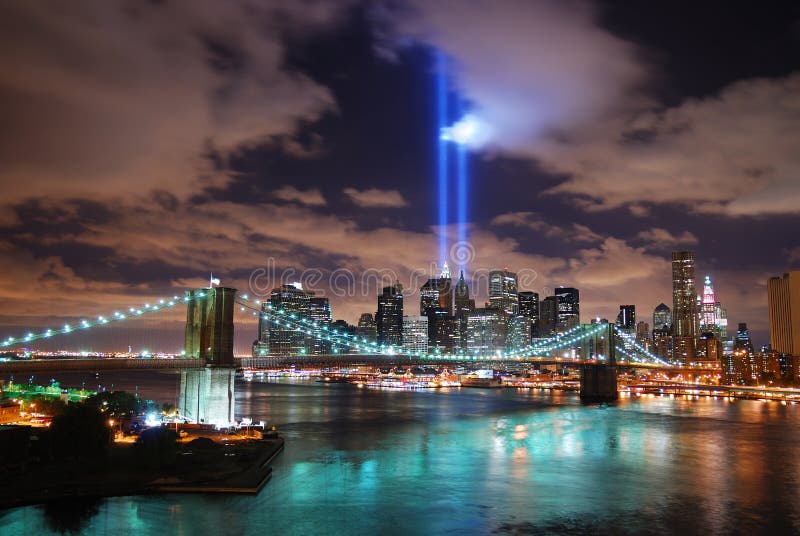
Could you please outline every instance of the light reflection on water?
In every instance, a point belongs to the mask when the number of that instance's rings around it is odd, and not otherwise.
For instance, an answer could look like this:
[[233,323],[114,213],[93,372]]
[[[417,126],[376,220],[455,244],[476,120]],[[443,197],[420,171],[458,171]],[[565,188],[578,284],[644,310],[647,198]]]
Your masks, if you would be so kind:
[[[800,407],[775,403],[675,398],[625,399],[613,407],[581,406],[574,394],[543,394],[536,391],[460,389],[420,392],[382,391],[296,381],[266,382],[237,383],[237,414],[278,425],[288,444],[274,466],[274,478],[257,497],[180,495],[113,498],[94,506],[80,523],[84,532],[191,534],[219,533],[234,534],[417,534],[421,533],[578,534],[587,532],[712,534],[717,533],[789,533],[798,531],[800,460]],[[54,515],[32,506],[0,514],[0,533],[46,533],[54,527]]]

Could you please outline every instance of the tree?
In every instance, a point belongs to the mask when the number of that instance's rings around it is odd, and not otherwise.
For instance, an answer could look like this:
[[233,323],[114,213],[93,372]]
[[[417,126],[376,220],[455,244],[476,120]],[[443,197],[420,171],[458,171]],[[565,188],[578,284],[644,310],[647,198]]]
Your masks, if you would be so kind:
[[54,417],[50,428],[52,436],[53,455],[56,459],[75,458],[93,459],[104,458],[108,451],[111,439],[110,430],[107,417],[95,407],[82,403],[68,404],[60,415]]
[[103,413],[109,418],[121,419],[131,414],[136,414],[146,409],[146,403],[137,398],[131,393],[124,391],[105,391],[89,397],[85,400],[85,404],[90,407],[94,407]]
[[176,442],[178,436],[174,430],[163,427],[154,427],[145,430],[141,433],[135,444],[136,454],[139,461],[149,467],[158,468],[173,465],[176,460],[178,448]]

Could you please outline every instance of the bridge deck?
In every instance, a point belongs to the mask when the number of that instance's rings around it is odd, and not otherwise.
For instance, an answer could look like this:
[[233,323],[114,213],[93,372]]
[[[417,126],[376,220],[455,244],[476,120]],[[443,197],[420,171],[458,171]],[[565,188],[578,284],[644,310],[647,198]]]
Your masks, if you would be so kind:
[[118,370],[183,370],[204,368],[206,360],[196,359],[140,358],[77,358],[75,359],[45,359],[17,360],[0,362],[0,373],[19,373],[51,371],[85,371]]

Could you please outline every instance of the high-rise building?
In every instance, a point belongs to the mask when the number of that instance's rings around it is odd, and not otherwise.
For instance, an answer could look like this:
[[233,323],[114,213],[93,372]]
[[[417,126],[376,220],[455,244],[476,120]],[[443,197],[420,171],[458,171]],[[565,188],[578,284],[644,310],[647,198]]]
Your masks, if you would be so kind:
[[722,307],[720,302],[716,298],[715,292],[711,282],[710,276],[706,275],[704,282],[703,293],[699,306],[699,328],[700,334],[707,333],[712,333],[717,340],[722,341],[727,338],[727,313]]
[[[294,314],[298,317],[306,318],[310,316],[312,294],[304,291],[299,283],[285,284],[272,290],[269,301],[262,304],[262,310],[265,314],[274,311],[282,311],[287,314]],[[295,327],[288,327],[275,320],[272,314],[269,314],[268,344],[270,354],[291,356],[296,355],[302,355],[308,353],[306,333]]]
[[661,303],[654,309],[653,318],[653,330],[661,330],[672,326],[672,316],[670,308],[665,303]]
[[398,283],[392,286],[384,287],[381,294],[378,297],[378,306],[375,318],[377,331],[377,341],[379,345],[392,346],[397,348],[401,347],[403,341],[402,337],[403,321],[403,303],[402,286]]
[[527,318],[528,318],[530,324],[531,338],[538,337],[539,313],[539,297],[538,293],[530,291],[523,291],[518,293],[519,314]]
[[309,332],[311,333],[306,336],[306,349],[307,353],[317,355],[331,354],[331,342],[324,338],[325,334],[330,327],[332,320],[332,316],[330,303],[327,297],[312,297],[310,298],[308,319],[312,322]]
[[531,320],[527,317],[520,314],[508,316],[507,321],[506,353],[516,353],[523,352],[531,343]]
[[635,305],[619,305],[619,313],[616,321],[616,325],[630,333],[634,333],[636,326],[636,320]]
[[462,269],[454,291],[454,315],[458,320],[458,350],[466,353],[467,345],[467,324],[469,313],[475,309],[475,301],[469,297],[469,288],[464,278],[464,274]]
[[411,354],[428,354],[428,316],[403,316],[403,341],[402,348],[404,352]]
[[357,331],[359,338],[366,339],[370,342],[375,342],[377,339],[377,330],[374,317],[370,312],[361,314],[358,322]]
[[493,270],[489,272],[489,301],[490,307],[501,310],[507,314],[516,314],[518,310],[517,274],[510,271],[506,268],[502,270]]
[[420,315],[428,317],[428,343],[429,349],[435,348],[448,353],[453,350],[455,333],[453,327],[452,317],[453,299],[452,282],[449,269],[445,262],[442,272],[439,277],[434,277],[428,280],[420,289]]
[[558,298],[555,296],[548,296],[540,302],[539,331],[538,336],[541,338],[548,338],[555,335],[558,324]]
[[689,362],[695,357],[695,344],[698,333],[697,295],[695,288],[695,263],[694,254],[689,251],[672,252],[673,322],[672,336],[673,340],[673,352],[675,360],[683,362]]
[[768,280],[768,298],[770,329],[770,347],[776,352],[790,356],[800,356],[800,269],[785,274],[781,277],[773,277]]
[[505,350],[506,336],[506,315],[502,310],[493,308],[478,308],[469,314],[468,320],[467,335],[468,346],[467,350],[470,355],[483,356],[494,355]]
[[570,287],[557,287],[554,293],[557,299],[557,332],[564,332],[580,324],[580,310],[579,289]]
[[635,332],[636,330],[636,342],[647,350],[650,351],[652,347],[652,342],[650,334],[649,324],[643,321],[639,321],[636,325]]

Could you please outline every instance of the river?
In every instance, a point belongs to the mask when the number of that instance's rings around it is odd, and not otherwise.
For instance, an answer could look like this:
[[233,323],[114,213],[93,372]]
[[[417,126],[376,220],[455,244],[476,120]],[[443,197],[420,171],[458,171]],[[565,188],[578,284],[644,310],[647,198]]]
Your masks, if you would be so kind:
[[[86,503],[28,507],[0,512],[0,534],[45,534],[59,532],[159,535],[174,534],[570,534],[599,533],[632,534],[800,533],[800,406],[758,401],[656,397],[625,399],[612,406],[581,406],[576,394],[507,389],[452,389],[410,392],[374,390],[339,384],[329,385],[297,380],[237,382],[237,414],[276,425],[286,440],[286,448],[274,465],[273,478],[258,496],[173,495],[114,498]],[[104,377],[104,381],[166,402],[174,399],[176,375],[142,373],[137,377]],[[62,382],[67,385],[80,381],[73,377]]]

